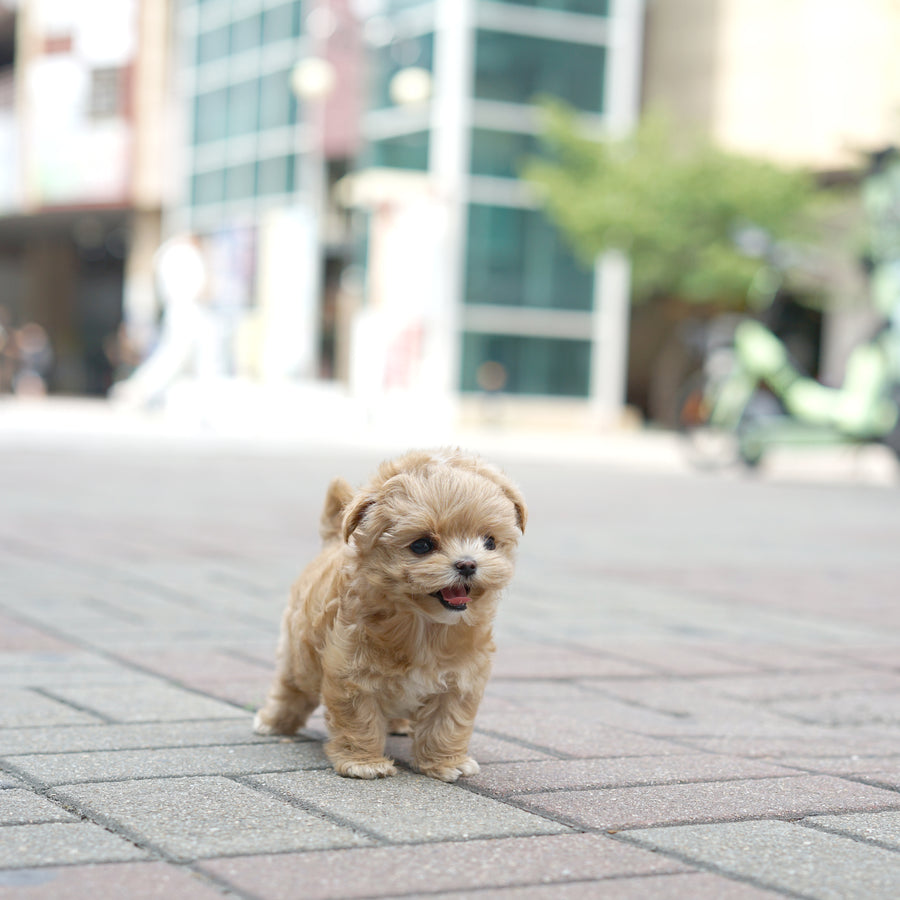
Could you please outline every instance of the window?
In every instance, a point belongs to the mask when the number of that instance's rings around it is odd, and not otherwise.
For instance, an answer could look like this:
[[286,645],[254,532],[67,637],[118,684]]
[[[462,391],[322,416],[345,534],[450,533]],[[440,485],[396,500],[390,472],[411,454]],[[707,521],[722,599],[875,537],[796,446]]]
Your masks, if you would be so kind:
[[191,200],[193,206],[221,202],[224,198],[224,171],[219,169],[208,172],[194,174],[192,179]]
[[428,158],[429,136],[425,131],[376,141],[372,143],[369,152],[372,166],[410,169],[417,170],[426,170],[428,166]]
[[226,200],[242,200],[254,196],[256,183],[256,167],[254,163],[246,163],[229,168],[226,173]]
[[255,131],[257,127],[259,86],[257,79],[230,86],[228,93],[228,135],[243,135]]
[[465,391],[479,391],[478,376],[480,367],[488,362],[499,363],[505,372],[507,381],[502,390],[509,393],[585,397],[589,394],[591,349],[591,341],[490,334],[467,332],[463,335],[463,346],[461,388]]
[[285,194],[294,192],[294,172],[295,160],[293,154],[264,160],[258,162],[256,191],[260,195]]
[[299,36],[301,32],[301,2],[291,2],[265,10],[262,14],[262,40],[264,45],[274,42]]
[[529,157],[538,155],[539,143],[533,135],[497,131],[486,129],[472,129],[471,174],[514,178],[519,177],[519,168]]
[[372,57],[371,89],[372,93],[370,100],[373,108],[385,108],[393,105],[389,92],[391,80],[396,73],[406,67],[417,67],[432,71],[433,61],[434,37],[433,33],[399,39],[375,52]]
[[198,95],[195,100],[194,142],[198,144],[224,139],[227,126],[227,90],[224,88]]
[[260,130],[282,127],[295,124],[297,117],[297,102],[290,85],[290,70],[285,70],[261,77],[259,84],[259,126]]
[[257,14],[231,23],[231,42],[230,53],[234,55],[257,48],[260,44],[261,24],[261,16]]
[[525,6],[535,8],[584,14],[604,17],[608,15],[609,9],[608,0],[499,0],[502,2],[511,5]]
[[228,25],[199,34],[197,42],[197,64],[214,61],[226,57],[229,51],[229,32]]
[[471,204],[469,208],[466,275],[466,299],[467,303],[581,310],[591,310],[593,303],[593,271],[575,259],[563,244],[559,234],[539,211]]
[[604,47],[492,31],[478,30],[476,39],[475,97],[479,99],[525,104],[531,104],[538,95],[551,95],[561,98],[580,110],[598,113],[603,112],[604,72],[606,55]]
[[92,70],[90,76],[90,89],[87,114],[92,119],[114,118],[120,114],[120,99],[121,69],[117,68],[101,68]]

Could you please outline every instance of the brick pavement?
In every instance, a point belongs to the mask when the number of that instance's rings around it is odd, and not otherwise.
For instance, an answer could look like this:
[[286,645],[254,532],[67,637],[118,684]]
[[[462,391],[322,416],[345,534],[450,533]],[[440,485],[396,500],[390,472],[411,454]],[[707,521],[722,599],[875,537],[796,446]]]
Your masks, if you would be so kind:
[[278,618],[291,580],[316,547],[316,522],[325,484],[334,473],[360,481],[381,455],[371,450],[259,452],[233,446],[39,441],[21,437],[0,448],[0,898],[365,898],[384,897],[487,898],[894,898],[900,895],[900,509],[895,488],[702,479],[569,462],[564,466],[510,455],[507,467],[524,488],[532,510],[517,577],[498,619],[499,655],[472,746],[483,773],[449,786],[408,771],[408,739],[390,739],[402,773],[384,782],[355,782],[334,776],[321,752],[322,714],[296,739],[259,738],[250,731],[251,715],[268,685]]

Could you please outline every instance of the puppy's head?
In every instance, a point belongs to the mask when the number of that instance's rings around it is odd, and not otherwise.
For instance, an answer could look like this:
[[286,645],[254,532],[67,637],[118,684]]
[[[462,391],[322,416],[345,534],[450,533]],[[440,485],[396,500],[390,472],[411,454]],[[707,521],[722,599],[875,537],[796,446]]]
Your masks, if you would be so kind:
[[480,612],[491,614],[497,594],[512,578],[515,547],[525,525],[527,513],[521,494],[500,471],[475,458],[454,451],[437,454],[414,453],[383,465],[372,482],[346,506],[342,523],[344,539],[353,544],[360,572],[394,608],[411,607],[432,621],[447,624],[471,620]]

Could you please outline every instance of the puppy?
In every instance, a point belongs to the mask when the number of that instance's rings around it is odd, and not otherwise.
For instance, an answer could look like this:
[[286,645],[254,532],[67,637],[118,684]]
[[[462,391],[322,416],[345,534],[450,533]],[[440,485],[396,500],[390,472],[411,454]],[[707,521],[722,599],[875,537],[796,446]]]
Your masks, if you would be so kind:
[[323,701],[330,738],[324,749],[335,770],[341,775],[369,779],[396,774],[394,762],[383,754],[388,730],[412,733],[412,761],[419,772],[450,783],[480,770],[467,751],[474,720],[489,674],[493,649],[492,626],[500,593],[512,578],[515,547],[526,523],[526,507],[520,492],[500,471],[477,458],[450,450],[434,453],[417,451],[381,465],[373,479],[357,493],[341,478],[330,483],[321,520],[323,549],[295,583],[282,621],[276,676],[264,705],[255,718],[254,729],[259,734],[294,734]]

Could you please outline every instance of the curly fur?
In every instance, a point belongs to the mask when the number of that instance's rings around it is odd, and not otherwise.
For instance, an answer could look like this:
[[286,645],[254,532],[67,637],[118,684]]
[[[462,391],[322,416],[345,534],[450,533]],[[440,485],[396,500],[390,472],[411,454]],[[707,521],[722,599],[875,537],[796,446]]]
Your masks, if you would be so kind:
[[[337,773],[360,778],[384,777],[397,771],[383,752],[388,729],[411,732],[414,765],[422,773],[447,781],[478,772],[478,764],[467,754],[473,723],[489,674],[493,649],[492,626],[500,593],[512,578],[514,551],[526,522],[526,506],[517,488],[498,470],[473,456],[450,450],[433,453],[418,451],[382,464],[370,482],[357,493],[341,478],[329,486],[320,526],[324,548],[295,583],[282,621],[276,678],[253,726],[261,734],[293,734],[322,701],[331,738],[325,750]],[[420,554],[411,547],[424,538],[432,548]],[[438,596],[451,596],[449,608]]]

